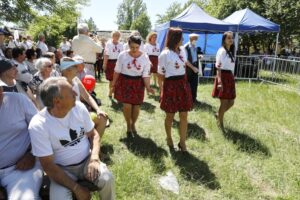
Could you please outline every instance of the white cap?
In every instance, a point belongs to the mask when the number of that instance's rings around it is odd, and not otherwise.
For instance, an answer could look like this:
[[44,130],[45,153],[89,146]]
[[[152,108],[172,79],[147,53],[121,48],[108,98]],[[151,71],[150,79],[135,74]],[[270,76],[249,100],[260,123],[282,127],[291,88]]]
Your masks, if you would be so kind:
[[190,35],[189,33],[189,38],[194,37],[199,37],[199,35],[195,33],[191,33]]

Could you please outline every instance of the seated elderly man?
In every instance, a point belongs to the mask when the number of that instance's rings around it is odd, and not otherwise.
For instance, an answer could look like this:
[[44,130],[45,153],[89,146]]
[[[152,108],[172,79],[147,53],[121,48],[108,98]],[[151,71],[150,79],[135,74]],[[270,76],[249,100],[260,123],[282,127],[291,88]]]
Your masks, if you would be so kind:
[[29,128],[32,144],[32,153],[39,158],[43,168],[51,180],[50,191],[50,199],[55,200],[67,200],[72,199],[72,191],[78,199],[90,199],[90,193],[88,189],[78,184],[76,180],[88,180],[96,185],[100,191],[101,200],[108,200],[115,199],[114,186],[114,178],[104,163],[100,162],[99,156],[100,144],[100,137],[96,130],[87,110],[83,104],[76,100],[76,94],[66,79],[62,77],[51,77],[43,82],[40,87],[40,95],[43,102],[46,107],[33,117],[30,123]]
[[31,153],[30,137],[28,130],[28,126],[31,119],[37,112],[37,110],[29,99],[23,95],[18,93],[4,93],[2,87],[0,87],[0,162],[0,185],[6,189],[8,198],[10,200],[35,200],[39,199],[39,192],[42,181],[43,172],[39,163],[35,161],[35,157]]

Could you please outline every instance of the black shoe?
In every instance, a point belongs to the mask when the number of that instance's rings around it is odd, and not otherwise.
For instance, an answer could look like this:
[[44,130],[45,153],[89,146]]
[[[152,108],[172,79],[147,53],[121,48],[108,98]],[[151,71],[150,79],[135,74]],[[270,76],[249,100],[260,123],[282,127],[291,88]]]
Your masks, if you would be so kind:
[[133,133],[131,131],[127,131],[126,133],[127,137],[127,139],[133,139],[134,137]]
[[179,150],[184,154],[189,154],[189,152],[187,150],[183,150],[181,144],[180,146],[180,142],[179,141],[178,146]]
[[133,136],[135,137],[139,137],[138,133],[136,132],[138,131],[132,131]]

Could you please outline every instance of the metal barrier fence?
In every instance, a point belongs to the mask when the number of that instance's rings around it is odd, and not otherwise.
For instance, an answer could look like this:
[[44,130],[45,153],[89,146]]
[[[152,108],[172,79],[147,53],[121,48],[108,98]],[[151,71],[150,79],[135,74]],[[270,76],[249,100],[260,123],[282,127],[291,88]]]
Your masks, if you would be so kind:
[[300,61],[294,60],[276,58],[268,57],[264,57],[260,63],[258,75],[258,79],[267,82],[284,86],[300,92]]
[[[281,85],[300,91],[300,60],[292,59],[294,60],[287,59],[275,58],[274,56],[258,55],[248,56],[244,56],[238,55],[236,59],[236,64],[234,72],[235,78],[238,80],[259,80],[275,84]],[[215,55],[204,55],[200,62],[202,73],[200,73],[200,78],[205,79],[214,78],[216,74],[215,63]]]
[[[263,56],[256,56],[258,55],[252,56],[242,56],[238,55],[236,61],[236,66],[234,72],[236,79],[257,79],[258,77],[258,68]],[[204,55],[200,62],[201,62],[200,66],[202,66],[202,74],[203,78],[211,78],[215,76],[216,74],[215,64],[216,60],[215,59],[215,55]]]

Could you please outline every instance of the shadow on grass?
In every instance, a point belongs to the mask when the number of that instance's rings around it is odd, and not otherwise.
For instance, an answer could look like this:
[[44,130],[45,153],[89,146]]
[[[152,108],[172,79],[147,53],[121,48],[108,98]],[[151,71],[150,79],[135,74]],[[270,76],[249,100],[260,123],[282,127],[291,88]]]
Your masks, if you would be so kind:
[[216,112],[215,108],[211,105],[205,102],[201,102],[197,101],[194,103],[194,107],[195,111],[201,110],[202,111],[208,112],[214,114]]
[[[197,124],[195,123],[188,123],[188,125],[187,136],[193,138],[203,141],[204,141],[208,138],[206,138],[206,133],[204,129]],[[173,126],[175,128],[179,129],[179,123],[176,119],[175,121],[174,119],[172,127]]]
[[159,102],[160,98],[159,94],[157,95],[149,95],[148,97],[149,99],[153,99],[155,101]]
[[182,175],[186,180],[200,184],[202,184],[206,187],[212,190],[216,190],[221,188],[220,183],[218,182],[216,177],[214,173],[210,171],[209,167],[206,162],[200,160],[191,154],[183,154],[182,152],[178,151],[175,151],[171,152],[172,157],[175,162],[175,163],[179,168]]
[[144,138],[138,135],[137,135],[133,138],[121,138],[120,141],[126,145],[129,151],[130,151],[137,156],[144,158],[149,158],[151,161],[152,165],[157,173],[161,173],[165,171],[166,169],[165,164],[163,160],[163,157],[168,155],[167,151],[166,150],[162,148],[157,146],[155,142],[152,139],[148,138]]
[[152,104],[147,102],[143,102],[143,104],[141,104],[141,110],[143,110],[149,113],[154,113],[155,111],[156,106]]
[[112,107],[114,111],[119,112],[123,111],[122,110],[122,105],[123,107],[122,103],[120,103],[116,100],[115,99],[111,99],[111,107]]
[[114,154],[114,150],[113,145],[109,144],[101,144],[100,153],[100,159],[104,162],[109,165],[113,164],[113,160],[112,162],[110,155]]
[[232,141],[232,143],[236,145],[240,151],[249,153],[250,154],[259,153],[265,156],[271,157],[271,154],[268,148],[258,140],[251,137],[247,134],[246,133],[242,133],[236,130],[226,128],[226,130],[222,131],[225,138],[228,140]]

